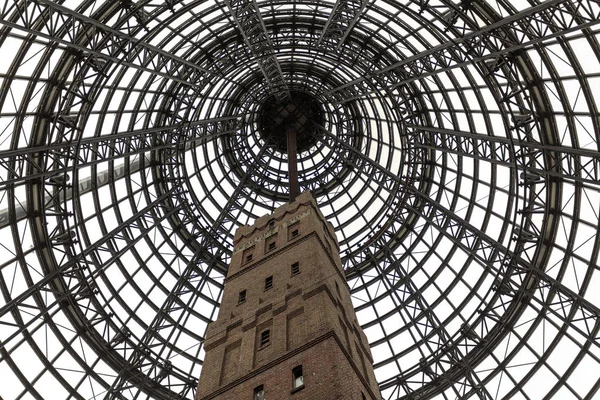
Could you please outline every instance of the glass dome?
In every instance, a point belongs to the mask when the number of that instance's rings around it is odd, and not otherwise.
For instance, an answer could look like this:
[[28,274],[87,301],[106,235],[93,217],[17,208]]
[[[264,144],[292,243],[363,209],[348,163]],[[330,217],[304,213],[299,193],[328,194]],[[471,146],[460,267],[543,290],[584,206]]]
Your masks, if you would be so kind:
[[272,211],[288,200],[288,156],[280,132],[292,119],[299,138],[297,161],[300,190],[310,190],[335,230],[358,318],[369,340],[382,399],[591,399],[600,396],[600,280],[598,227],[600,215],[599,91],[600,79],[600,5],[597,0],[462,1],[430,0],[275,0],[9,0],[0,5],[0,393],[2,399],[193,399],[202,367],[204,334],[208,323],[216,318],[236,228]]

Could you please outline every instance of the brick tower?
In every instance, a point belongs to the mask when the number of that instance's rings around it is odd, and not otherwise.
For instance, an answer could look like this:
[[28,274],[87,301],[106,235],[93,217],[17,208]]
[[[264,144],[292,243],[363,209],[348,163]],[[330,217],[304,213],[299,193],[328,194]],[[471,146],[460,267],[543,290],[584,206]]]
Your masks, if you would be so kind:
[[324,218],[309,192],[304,192],[295,201],[278,208],[272,215],[259,218],[253,226],[241,226],[235,234],[233,255],[229,269],[218,319],[209,325],[204,346],[206,353],[196,399],[311,400],[375,400],[380,398],[372,367],[372,360],[366,337],[358,325],[342,269],[338,247],[333,228]]

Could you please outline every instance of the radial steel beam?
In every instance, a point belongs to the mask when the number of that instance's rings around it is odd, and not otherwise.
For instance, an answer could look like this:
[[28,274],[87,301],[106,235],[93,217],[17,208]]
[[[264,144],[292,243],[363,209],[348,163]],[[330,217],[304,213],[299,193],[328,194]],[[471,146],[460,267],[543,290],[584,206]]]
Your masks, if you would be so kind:
[[[50,293],[57,296],[57,301],[52,305],[58,305],[62,297],[69,296],[73,293],[77,293],[77,289],[81,287],[85,282],[78,282],[68,288],[65,288],[61,278],[68,275],[72,272],[80,269],[80,263],[84,262],[94,266],[95,260],[90,258],[95,252],[105,250],[107,242],[115,240],[119,233],[128,226],[138,225],[145,217],[149,213],[154,212],[156,207],[160,207],[164,199],[172,193],[166,193],[161,196],[124,222],[96,242],[86,248],[73,259],[66,262],[60,265],[54,265],[51,271],[47,272],[43,277],[28,287],[28,289],[6,302],[4,306],[0,308],[0,324],[10,326],[14,326],[15,330],[9,335],[5,335],[4,344],[8,343],[35,322],[35,318],[33,319],[28,318],[28,323],[24,326],[16,326],[9,322],[5,322],[5,318],[10,313],[22,306],[26,309],[32,303],[31,299],[41,291]],[[91,272],[90,279],[95,279],[95,277],[102,273],[102,267]],[[165,210],[165,214],[164,218],[176,210]],[[43,317],[45,313],[40,313],[36,318]],[[112,258],[117,258],[121,255],[117,254]],[[127,250],[121,249],[121,254]]]
[[[368,252],[367,257],[371,258],[373,268],[378,272],[386,289],[390,291],[390,297],[394,304],[395,308],[405,314],[403,318],[404,323],[415,328],[408,331],[413,335],[413,329],[420,333],[422,341],[431,354],[439,354],[439,349],[447,346],[453,339],[442,322],[433,311],[418,287],[409,276],[402,264],[384,241],[378,244],[383,254],[383,258],[376,258],[374,254]],[[454,361],[465,359],[467,347],[454,346],[449,348],[443,357],[437,357],[432,360],[421,359],[419,365],[421,367],[420,386],[432,381],[438,376],[447,374]],[[462,384],[462,393],[455,392],[458,397],[464,396],[466,390],[481,383],[476,376],[471,378],[477,383]],[[403,381],[409,380],[410,374],[400,370],[397,379]],[[393,270],[395,283],[390,282],[387,278],[390,274],[390,270]],[[371,346],[377,346],[376,342]]]
[[248,48],[254,57],[262,74],[265,78],[270,93],[280,100],[290,97],[289,89],[285,80],[272,43],[259,10],[256,0],[224,0]]
[[[382,89],[391,89],[423,78],[459,67],[470,65],[475,62],[496,58],[572,32],[578,31],[600,23],[599,0],[573,0],[550,0],[509,16],[497,22],[485,26],[478,31],[453,39],[415,55],[406,58],[394,64],[330,90],[328,94],[341,103],[371,95]],[[376,87],[370,86],[369,82],[374,83]]]
[[[324,142],[333,149],[333,143],[356,155],[358,160],[363,161],[362,165],[355,164],[355,168],[362,169],[362,173],[372,175],[377,182],[390,181],[402,184],[409,195],[417,199],[425,206],[426,212],[411,205],[403,205],[424,218],[427,217],[435,226],[439,226],[441,232],[453,238],[453,242],[458,243],[467,250],[469,254],[477,255],[485,265],[493,265],[502,257],[508,258],[514,262],[512,267],[532,274],[543,283],[544,287],[552,287],[574,304],[579,304],[585,313],[600,317],[600,309],[547,274],[529,261],[523,258],[465,220],[446,208],[426,194],[422,193],[409,183],[403,180],[356,149],[340,140],[328,131],[321,127],[324,135],[328,140]],[[515,287],[519,287],[520,283],[515,282]],[[549,294],[543,294],[545,298]]]
[[[488,307],[480,313],[479,320],[474,323],[481,341],[474,341],[465,334],[446,343],[426,363],[432,365],[446,357],[454,347],[464,347],[474,350],[442,378],[441,382],[446,383],[458,380],[469,366],[477,365],[479,361],[487,357],[490,349],[501,340],[506,333],[504,326],[513,326],[518,314],[517,310],[532,306],[540,316],[547,314],[573,329],[589,343],[599,348],[600,309],[566,286],[483,233],[467,222],[455,216],[438,204],[432,201],[419,213],[433,226],[439,227],[439,232],[469,254],[473,255],[490,272],[499,276],[498,290],[496,300],[489,299]],[[414,392],[414,396],[437,392],[439,387],[425,386]],[[421,372],[419,368],[406,372],[404,379],[418,377]],[[382,389],[395,386],[398,382],[394,379],[381,384]],[[420,212],[416,208],[412,212]],[[510,268],[504,268],[507,263]]]
[[[111,170],[98,171],[95,176],[83,179],[79,179],[76,192],[79,197],[94,190],[96,190],[128,175],[134,174],[142,169],[144,165],[148,166],[152,163],[152,159],[145,153],[142,163],[142,158],[136,159],[126,164],[123,163],[116,166]],[[7,227],[12,223],[18,222],[27,218],[27,202],[21,200],[16,206],[16,212],[11,214],[9,209],[0,210],[0,229]],[[64,200],[72,200],[74,191],[72,187],[67,187],[64,192]],[[52,197],[48,195],[46,198],[47,207],[51,206]],[[192,140],[186,143],[186,148],[190,145],[201,142]],[[216,135],[211,135],[211,138],[220,137],[221,133]],[[205,140],[211,140],[207,136]]]
[[[119,327],[115,327],[113,319],[108,315],[104,304],[94,296],[95,280],[104,275],[104,271],[130,251],[147,235],[160,225],[172,214],[178,211],[177,207],[165,208],[164,203],[166,198],[172,196],[172,192],[165,192],[112,230],[93,243],[87,243],[82,252],[72,251],[72,257],[55,260],[51,251],[44,252],[40,262],[45,273],[42,279],[37,278],[30,288],[16,297],[4,308],[0,309],[0,324],[10,325],[11,319],[8,310],[14,315],[19,310],[33,309],[32,305],[36,302],[39,309],[34,318],[26,317],[23,323],[11,325],[15,330],[3,345],[13,338],[18,339],[20,335],[27,336],[30,329],[36,330],[41,317],[47,318],[50,310],[56,313],[59,307],[70,320],[75,331],[98,354],[102,355],[103,360],[115,370],[126,369],[125,358],[120,352],[128,352],[131,345],[129,340],[116,340],[122,332]],[[164,385],[155,384],[151,388],[156,398],[171,398],[172,392]],[[36,231],[41,236],[45,236],[45,222],[38,214],[35,219]],[[68,246],[62,243],[56,243],[41,237],[41,243],[47,242],[46,248]],[[131,380],[143,379],[132,372]],[[102,378],[97,380],[108,388],[106,380]],[[172,373],[186,375],[175,368]],[[54,254],[61,254],[61,249],[55,249]],[[20,321],[15,315],[14,320]]]
[[[93,19],[50,0],[37,0],[29,2],[17,1],[7,2],[0,10],[0,24],[32,34],[62,44],[76,51],[76,56],[91,58],[92,67],[103,72],[108,61],[149,72],[178,82],[187,86],[192,86],[203,89],[216,74],[196,64],[130,36],[134,28],[127,24],[121,31],[99,22],[101,18]],[[121,1],[114,1],[111,7],[104,14],[106,18],[122,7]]]
[[[231,116],[162,127],[156,127],[81,139],[77,142],[55,143],[37,147],[28,147],[15,150],[0,151],[0,188],[10,184],[18,184],[32,179],[45,178],[70,171],[74,167],[79,168],[121,158],[158,150],[162,150],[179,146],[189,147],[200,145],[215,138],[235,132],[239,129],[242,118],[238,116]],[[37,165],[35,159],[41,154],[49,154],[64,159],[68,165],[62,169],[55,169],[47,170],[45,165]],[[34,173],[26,173],[27,166],[33,166]],[[171,135],[174,131],[180,132],[177,136]]]
[[[414,147],[444,152],[511,167],[515,167],[539,175],[544,175],[577,182],[583,182],[595,185],[600,185],[600,152],[588,149],[577,149],[565,146],[545,145],[540,143],[515,140],[470,132],[460,131],[435,127],[408,125],[410,139],[414,141]],[[521,158],[524,162],[515,163],[517,158]]]
[[[155,378],[161,373],[160,366],[165,364],[164,354],[158,354],[152,358],[148,356],[156,345],[161,346],[168,341],[171,337],[162,337],[161,332],[167,325],[180,323],[184,313],[174,317],[178,310],[191,304],[201,291],[196,285],[203,286],[206,282],[205,278],[210,272],[221,255],[218,250],[205,265],[200,266],[199,253],[195,255],[185,267],[169,295],[144,333],[138,344],[130,354],[127,364],[128,368],[121,371],[104,398],[108,400],[115,398],[130,382],[132,376],[130,371],[144,368],[142,381],[136,383],[142,390],[153,388],[154,382],[151,378]],[[249,167],[217,217],[206,231],[201,239],[201,245],[207,248],[212,247],[212,243],[220,241],[223,233],[222,227],[228,220],[235,221],[236,217],[232,215],[233,210],[239,209],[237,202],[246,189],[251,178],[255,173],[261,159],[270,145],[267,139],[256,156],[254,162]],[[190,389],[188,383],[177,396],[184,396],[186,391]],[[167,376],[173,373],[162,369],[162,374]],[[172,190],[178,190],[175,186]]]
[[[133,174],[141,170],[143,163],[139,158],[127,164],[127,169],[124,163],[117,166],[112,170],[107,170],[99,172],[94,176],[79,180],[77,184],[77,193],[80,196],[107,185],[112,181],[108,178],[111,177],[113,182],[124,177],[128,174]],[[9,209],[0,210],[0,229],[10,226],[13,223],[21,221],[28,217],[27,206],[27,202],[21,201],[16,205],[16,212],[11,214]],[[70,200],[73,198],[73,187],[68,187],[64,192],[64,200]],[[50,207],[53,196],[47,195],[45,203]],[[151,159],[146,155],[143,162],[150,163]]]
[[[531,261],[505,246],[414,187],[342,141],[323,128],[325,141],[328,146],[338,145],[353,153],[363,164],[358,164],[349,158],[347,162],[354,162],[354,167],[373,177],[376,182],[393,181],[404,185],[411,200],[401,205],[407,212],[417,214],[468,254],[472,254],[484,267],[501,279],[495,299],[490,300],[489,310],[481,314],[480,319],[488,319],[489,326],[496,327],[500,318],[503,325],[513,323],[519,314],[518,310],[530,305],[538,310],[541,315],[548,313],[576,331],[590,343],[600,346],[599,336],[600,324],[600,308],[585,299],[582,295],[571,290],[558,280],[550,276]],[[477,351],[468,355],[469,362],[458,363],[453,370],[439,376],[435,384],[423,387],[413,394],[426,396],[439,390],[440,381],[445,386],[464,377],[470,365],[475,365],[489,354],[485,347],[500,341],[506,331],[500,328],[483,330],[484,323],[478,322],[478,327],[481,331],[481,337],[487,335],[485,343],[473,343],[467,334],[458,339],[445,344],[420,367],[404,372],[403,381],[424,372],[427,366],[435,366],[438,360],[449,357],[451,348],[465,343]],[[393,387],[399,384],[398,376],[380,385],[382,389]],[[576,326],[572,321],[586,321]],[[421,205],[417,206],[412,203],[416,199]],[[529,237],[521,237],[517,240],[529,240]],[[514,301],[524,297],[529,301]],[[367,260],[371,255],[364,255]]]
[[351,32],[354,26],[360,17],[369,0],[337,0],[327,21],[318,42],[318,46],[323,46],[329,48],[339,49]]

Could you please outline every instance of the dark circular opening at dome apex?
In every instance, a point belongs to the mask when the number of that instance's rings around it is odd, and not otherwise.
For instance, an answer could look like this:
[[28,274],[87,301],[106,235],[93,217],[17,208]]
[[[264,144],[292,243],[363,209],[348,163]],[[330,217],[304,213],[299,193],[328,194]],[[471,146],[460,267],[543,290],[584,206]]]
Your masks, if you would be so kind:
[[289,129],[294,129],[296,133],[297,151],[299,153],[308,149],[317,143],[317,139],[314,133],[314,124],[323,125],[323,110],[318,100],[310,94],[303,92],[295,91],[291,91],[290,96],[282,100],[278,100],[275,96],[271,96],[264,101],[259,110],[258,127],[262,139],[266,141],[270,140],[278,151],[285,153],[287,152],[287,133]]

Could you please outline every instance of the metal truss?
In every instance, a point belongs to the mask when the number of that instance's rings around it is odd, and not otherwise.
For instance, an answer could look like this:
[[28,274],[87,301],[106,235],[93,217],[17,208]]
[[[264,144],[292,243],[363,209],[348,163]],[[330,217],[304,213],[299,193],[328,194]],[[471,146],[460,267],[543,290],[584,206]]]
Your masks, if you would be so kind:
[[[77,306],[79,302],[88,311],[85,320],[91,324],[79,327],[85,332],[97,324],[106,324],[106,336],[118,335],[114,326],[110,326],[110,320],[101,306],[95,310],[89,306],[95,289],[92,284],[96,276],[102,274],[102,270],[91,269],[87,266],[97,264],[99,259],[104,259],[97,252],[107,252],[112,260],[117,259],[128,247],[123,248],[116,252],[109,250],[119,248],[118,242],[127,238],[120,236],[129,227],[139,229],[145,219],[154,215],[162,199],[158,198],[155,202],[150,204],[133,217],[126,221],[101,240],[88,247],[80,254],[74,257],[68,252],[63,252],[63,258],[67,261],[58,268],[50,271],[40,280],[25,291],[5,304],[0,311],[0,316],[3,326],[11,329],[3,338],[4,346],[8,346],[12,341],[17,339],[27,331],[37,327],[53,313],[53,309],[60,307],[68,314],[73,312],[73,320],[82,320],[78,316],[80,310]],[[52,244],[56,246],[75,245],[73,235],[60,234],[50,238]],[[36,298],[45,292],[53,295],[50,304],[44,304],[42,297]],[[36,310],[36,312],[18,313],[18,309],[25,310]],[[167,210],[165,216],[177,210]],[[131,246],[136,243],[129,242],[126,246]],[[108,336],[105,341],[112,342]],[[32,299],[37,299],[36,303],[32,303]],[[89,330],[90,335],[95,331]]]
[[317,45],[322,45],[329,48],[339,49],[350,33],[368,2],[367,0],[353,1],[355,0],[341,0],[336,2],[330,15],[326,23]]
[[[69,171],[71,167],[55,168],[48,171],[44,165],[35,164],[35,159],[42,154],[50,153],[62,159],[68,159],[80,169],[98,163],[142,154],[147,152],[174,149],[180,146],[187,148],[204,144],[219,137],[235,133],[240,127],[241,117],[226,117],[216,119],[170,126],[131,131],[97,137],[85,138],[78,142],[54,143],[48,146],[30,147],[17,150],[0,151],[0,167],[3,171],[0,183],[0,187],[11,184],[18,184],[28,180],[52,177]],[[30,174],[25,172],[31,168]],[[177,135],[172,134],[177,131]]]
[[407,1],[324,1],[86,0],[80,1],[14,0],[0,6],[0,349],[1,398],[9,399],[193,399],[202,367],[205,330],[218,313],[235,231],[288,201],[289,156],[260,130],[259,117],[268,98],[294,102],[294,92],[314,98],[323,117],[297,158],[300,189],[311,190],[324,215],[333,224],[358,320],[369,340],[382,399],[592,399],[600,393],[600,300],[598,296],[600,241],[600,144],[597,85],[600,60],[600,3],[595,0],[559,0],[514,2],[423,0]]
[[272,44],[260,13],[256,0],[225,0],[226,4],[234,19],[236,24],[255,59],[261,72],[263,74],[271,94],[280,100],[290,97],[289,90]]
[[[84,15],[80,14],[53,1],[47,0],[5,3],[0,16],[0,23],[11,28],[21,30],[40,37],[52,40],[73,49],[76,56],[87,60],[90,65],[99,72],[103,72],[109,61],[116,62],[135,68],[142,68],[146,71],[171,79],[175,78],[178,83],[203,89],[213,76],[211,72],[200,67],[196,64],[134,38],[134,33],[139,30],[140,24],[128,24],[119,30],[114,29]],[[116,2],[104,12],[108,15],[126,11],[121,2]]]
[[[169,328],[185,324],[185,314],[179,313],[181,309],[193,307],[199,295],[207,284],[207,277],[224,251],[219,242],[219,237],[226,233],[221,232],[223,224],[227,221],[235,218],[236,209],[244,206],[238,202],[248,195],[244,192],[249,179],[257,172],[258,161],[248,170],[220,214],[214,221],[209,230],[205,231],[200,239],[200,247],[205,251],[215,250],[215,254],[210,259],[200,257],[200,253],[187,264],[175,285],[154,319],[149,325],[136,348],[132,349],[128,361],[129,368],[123,369],[111,387],[106,393],[105,399],[120,398],[122,392],[131,385],[131,369],[135,370],[145,380],[137,385],[150,389],[155,382],[160,382],[166,379],[171,389],[175,388],[180,390],[170,395],[180,398],[185,398],[196,389],[198,383],[196,378],[191,380],[175,371],[171,362],[167,359],[161,358],[163,349],[179,332]],[[174,186],[170,191],[177,191],[181,184],[183,178],[179,177],[168,178]],[[260,159],[264,154],[268,145],[264,145],[256,158]],[[154,348],[159,350],[156,357],[149,356]],[[174,383],[182,380],[183,384],[180,388]],[[179,319],[174,319],[174,315],[179,315]],[[172,153],[176,158],[179,154]],[[162,335],[166,329],[166,335]]]
[[377,90],[390,89],[459,67],[463,67],[475,62],[491,60],[532,47],[540,43],[572,32],[591,27],[600,21],[600,13],[597,0],[589,0],[584,2],[565,0],[551,0],[540,4],[483,27],[479,30],[454,39],[412,57],[408,57],[390,66],[354,80],[329,91],[330,95],[335,96],[340,103],[375,94]]
[[[485,234],[429,197],[373,161],[360,156],[361,152],[338,140],[334,135],[325,130],[325,135],[359,157],[363,165],[354,165],[382,186],[391,182],[403,184],[408,196],[404,201],[404,215],[397,217],[400,222],[408,220],[408,213],[419,215],[469,254],[473,254],[492,271],[498,284],[499,292],[510,300],[519,297],[536,302],[534,307],[542,312],[551,314],[568,326],[573,320],[584,321],[583,326],[573,328],[588,341],[598,344],[600,328],[600,309],[541,270],[531,260],[516,253]],[[499,315],[493,302],[488,305],[489,319],[488,323],[483,322],[486,316],[483,312],[480,322],[484,328],[477,331],[477,327],[473,322],[464,336],[453,343],[443,336],[436,340],[428,338],[428,343],[434,342],[438,348],[432,352],[433,366],[425,358],[418,367],[404,376],[395,377],[389,384],[394,386],[414,379],[414,374],[421,374],[419,394],[428,390],[421,385],[428,379],[435,385],[433,392],[439,390],[440,382],[435,380],[442,375],[445,384],[460,383],[464,389],[474,385],[461,383],[460,379],[470,376],[463,370],[474,368],[466,360],[476,360],[481,355],[460,353],[459,345],[466,340],[480,342],[469,335],[474,332],[489,345],[495,340],[488,335],[503,335],[504,329],[496,328],[493,332],[488,328],[497,324],[498,320],[509,325],[514,321],[501,319],[503,315],[519,315],[508,306],[511,302],[504,298],[499,300],[503,313]],[[394,274],[401,267],[391,254],[386,240],[381,236],[370,244],[374,250],[369,247],[364,248],[363,259],[380,267],[388,263],[394,265]],[[404,272],[396,275],[396,280],[404,280],[408,287],[403,292],[417,302],[417,306],[412,306],[404,299],[401,309],[408,308],[414,312],[421,311],[421,317],[427,316],[427,309],[418,305],[418,298],[407,280],[403,278]],[[537,242],[539,234],[515,227],[517,243]],[[429,335],[429,330],[439,333],[444,333],[443,325],[424,320],[424,336]],[[530,186],[540,182],[535,174],[536,181],[525,179],[524,184]],[[524,306],[522,299],[520,303],[512,303],[517,309]],[[457,370],[448,372],[447,366],[452,366]],[[351,262],[356,263],[360,257],[354,257]],[[469,342],[465,348],[473,348],[473,344]],[[409,203],[418,203],[418,206],[408,206]],[[456,365],[456,360],[461,360],[461,365]],[[485,348],[474,348],[485,352]],[[376,252],[384,252],[380,257]],[[524,206],[529,210],[533,206]],[[411,319],[417,318],[416,313]]]
[[465,157],[471,157],[510,167],[514,166],[517,159],[525,158],[530,161],[525,165],[517,164],[517,168],[522,169],[524,174],[528,174],[534,177],[545,175],[566,180],[597,185],[600,181],[600,154],[596,151],[584,149],[567,148],[563,146],[548,145],[532,142],[516,142],[510,139],[469,132],[459,132],[436,127],[408,126],[412,133],[411,137],[415,139],[415,147],[437,151],[443,151]]

